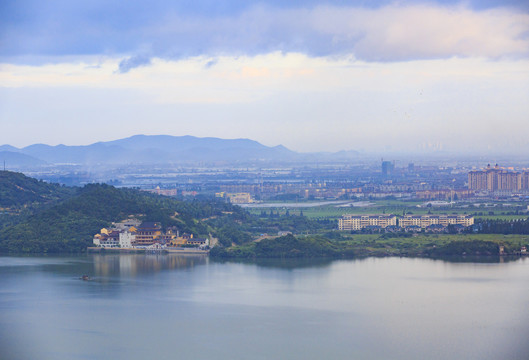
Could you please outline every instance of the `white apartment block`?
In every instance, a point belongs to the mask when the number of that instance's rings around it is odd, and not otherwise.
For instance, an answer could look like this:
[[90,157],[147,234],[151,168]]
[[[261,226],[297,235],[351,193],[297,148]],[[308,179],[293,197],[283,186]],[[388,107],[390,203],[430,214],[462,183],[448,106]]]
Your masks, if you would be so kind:
[[474,217],[470,215],[460,215],[454,214],[456,215],[406,215],[399,218],[399,227],[405,228],[411,226],[418,226],[422,228],[425,228],[431,225],[440,225],[444,226],[453,225],[462,225],[466,227],[474,224]]
[[345,214],[339,220],[338,224],[339,230],[360,230],[369,226],[377,226],[381,228],[385,228],[388,226],[396,225],[397,224],[395,215],[361,215]]

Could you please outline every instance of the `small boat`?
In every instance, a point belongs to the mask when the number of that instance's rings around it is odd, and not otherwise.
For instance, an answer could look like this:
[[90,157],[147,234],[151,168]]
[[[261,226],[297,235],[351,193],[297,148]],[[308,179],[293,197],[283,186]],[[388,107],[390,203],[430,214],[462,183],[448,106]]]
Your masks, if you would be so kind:
[[83,276],[79,279],[86,281],[90,281],[91,279],[88,275],[84,274],[86,275],[81,275]]

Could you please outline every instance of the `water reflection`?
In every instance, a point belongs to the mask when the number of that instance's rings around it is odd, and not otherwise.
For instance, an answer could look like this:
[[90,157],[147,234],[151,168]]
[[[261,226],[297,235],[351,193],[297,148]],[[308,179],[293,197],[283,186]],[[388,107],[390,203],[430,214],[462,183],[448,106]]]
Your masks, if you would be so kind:
[[167,270],[192,268],[201,265],[205,265],[208,261],[208,257],[201,255],[178,255],[166,254],[154,255],[148,254],[144,255],[130,254],[95,254],[88,256],[92,259],[93,267],[93,275],[99,277],[124,276],[129,276],[133,277],[139,274],[150,273],[155,273]]
[[[267,258],[263,259],[211,259],[212,262],[222,264],[240,264],[255,265],[266,268],[291,269],[314,268],[321,268],[331,266],[334,262],[343,260],[344,259],[314,258]],[[472,263],[493,264],[514,262],[521,261],[525,261],[527,257],[511,256],[445,256],[432,258],[424,257],[400,257],[403,259],[415,259],[435,262],[440,261],[447,263]],[[358,257],[345,260],[357,262],[369,261],[375,258],[388,258],[386,257]],[[392,258],[400,258],[398,257],[389,257]]]
[[525,259],[524,257],[514,256],[502,256],[496,255],[498,256],[448,256],[431,258],[434,260],[441,260],[450,263],[504,263],[520,261],[520,260],[524,261]]
[[[73,257],[0,258],[0,359],[86,359],[263,359],[477,359],[481,360],[510,359],[527,359],[529,324],[527,305],[529,301],[529,262],[527,258],[503,263],[467,263],[419,258],[370,258],[333,261],[329,260],[271,259],[237,262],[216,262],[202,256],[122,254],[96,254]],[[80,281],[79,276],[84,273],[94,277],[94,281]]]
[[335,260],[333,259],[307,259],[285,258],[267,258],[265,259],[212,259],[213,262],[221,264],[238,263],[236,264],[256,265],[265,268],[274,268],[288,270],[306,268],[321,268],[330,266]]

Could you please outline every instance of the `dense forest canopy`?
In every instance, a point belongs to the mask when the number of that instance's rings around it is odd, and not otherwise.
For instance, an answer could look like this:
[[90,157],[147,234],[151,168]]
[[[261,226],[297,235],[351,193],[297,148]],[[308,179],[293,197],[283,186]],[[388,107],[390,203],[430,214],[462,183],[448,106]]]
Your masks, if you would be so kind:
[[27,206],[33,203],[44,203],[64,199],[75,194],[76,188],[65,187],[58,184],[51,184],[28,177],[20,173],[5,171],[0,171],[0,208],[7,208]]

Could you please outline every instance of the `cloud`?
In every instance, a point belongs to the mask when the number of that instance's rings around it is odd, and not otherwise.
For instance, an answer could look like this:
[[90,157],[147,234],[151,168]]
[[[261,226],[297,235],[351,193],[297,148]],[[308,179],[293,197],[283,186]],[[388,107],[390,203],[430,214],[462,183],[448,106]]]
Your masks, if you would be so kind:
[[212,60],[208,60],[204,66],[206,68],[210,68],[217,64],[218,63],[218,59],[210,59]]
[[151,60],[148,56],[142,55],[137,55],[122,60],[119,64],[119,65],[118,69],[119,73],[126,73],[130,71],[132,69],[142,66],[150,65],[151,64]]
[[[362,147],[371,151],[389,144],[395,149],[415,150],[416,143],[441,142],[449,149],[480,150],[489,145],[500,150],[527,151],[529,74],[529,59],[491,61],[481,58],[459,58],[397,62],[366,62],[344,57],[311,57],[304,54],[275,52],[256,56],[193,57],[175,61],[153,58],[150,66],[143,66],[124,74],[115,73],[122,58],[94,59],[95,68],[89,63],[48,64],[43,66],[1,65],[0,70],[0,118],[7,119],[3,137],[32,143],[24,138],[32,136],[35,142],[50,142],[51,135],[59,142],[87,143],[87,136],[96,141],[103,127],[116,138],[141,133],[190,134],[200,136],[249,137],[271,144],[281,144],[302,151],[352,149]],[[20,123],[32,131],[20,133]],[[62,131],[46,132],[46,128],[56,128]],[[205,66],[213,59],[217,62],[211,67]]]
[[[497,58],[503,56],[527,56],[529,52],[529,15],[514,13],[508,10],[498,9],[476,12],[463,7],[449,8],[422,6],[407,7],[391,6],[376,12],[372,11],[361,12],[353,11],[338,13],[332,10],[325,16],[338,18],[338,29],[325,28],[321,31],[327,31],[340,39],[355,34],[364,34],[352,46],[354,55],[367,60],[381,60],[386,61],[435,58],[447,58],[452,56]],[[348,20],[351,25],[347,26]]]
[[132,56],[123,63],[123,73],[138,65],[146,65],[145,57],[130,55],[141,53],[146,47],[152,56],[167,59],[178,59],[195,56],[252,55],[274,52],[298,52],[313,56],[331,56],[348,54],[362,60],[373,61],[400,61],[461,57],[529,57],[529,14],[527,8],[499,7],[501,3],[492,2],[495,7],[481,8],[458,4],[440,5],[430,2],[422,4],[417,1],[398,3],[376,2],[376,6],[366,7],[370,2],[361,1],[361,6],[345,5],[339,1],[323,6],[314,1],[302,5],[293,1],[290,7],[277,2],[265,4],[236,2],[225,7],[210,6],[200,11],[198,6],[187,9],[162,1],[156,1],[148,9],[135,2],[125,9],[115,4],[101,12],[102,3],[94,1],[89,9],[65,3],[62,10],[36,4],[33,12],[27,13],[20,9],[8,9],[8,13],[23,12],[23,16],[7,18],[0,30],[1,55],[13,57],[44,55],[80,55]]
[[[310,9],[275,9],[256,7],[235,17],[205,20],[193,18],[187,19],[170,13],[159,25],[146,30],[155,41],[155,51],[160,52],[162,45],[166,50],[180,46],[180,52],[174,53],[181,56],[216,53],[243,54],[251,55],[276,51],[304,53],[313,56],[327,56],[351,54],[358,59],[370,61],[405,61],[419,59],[449,58],[454,56],[497,58],[503,56],[525,57],[529,56],[529,15],[506,9],[496,9],[477,11],[460,6],[446,7],[431,5],[421,5],[405,6],[392,5],[374,9],[324,6]],[[162,57],[172,54],[162,52]],[[200,44],[200,48],[195,48],[193,44]]]

